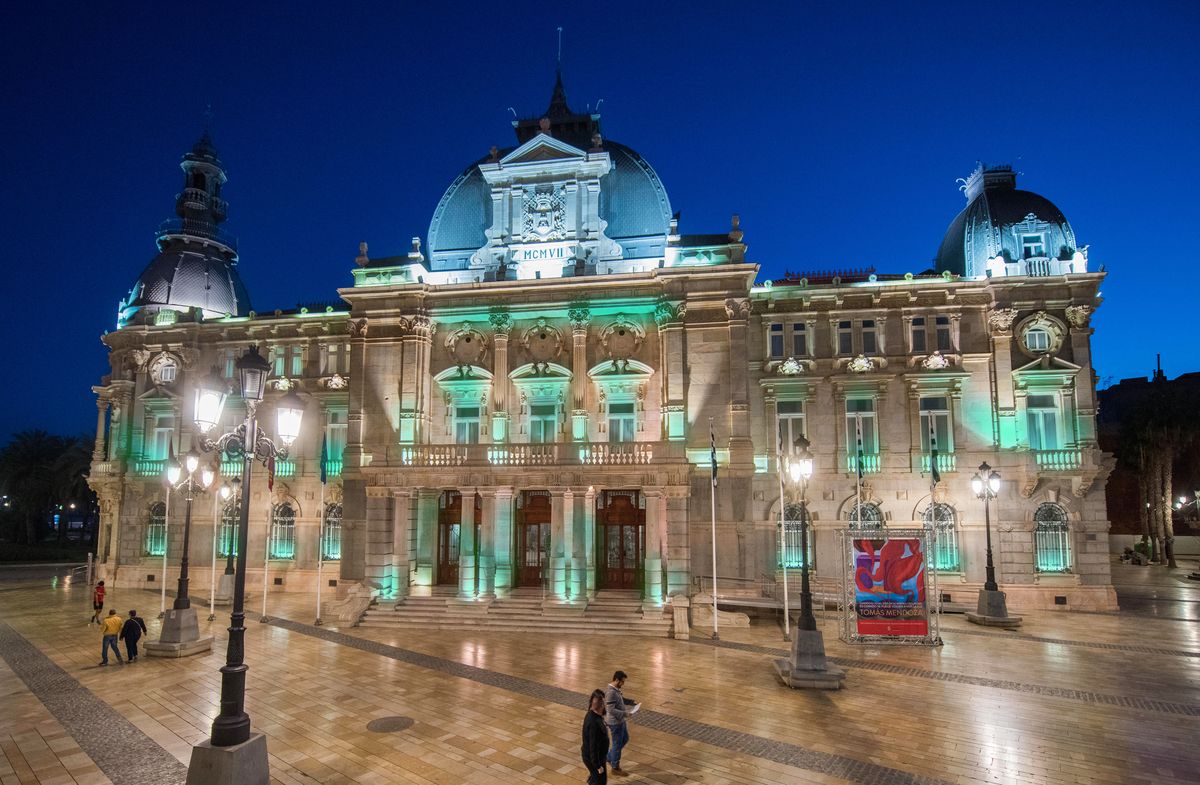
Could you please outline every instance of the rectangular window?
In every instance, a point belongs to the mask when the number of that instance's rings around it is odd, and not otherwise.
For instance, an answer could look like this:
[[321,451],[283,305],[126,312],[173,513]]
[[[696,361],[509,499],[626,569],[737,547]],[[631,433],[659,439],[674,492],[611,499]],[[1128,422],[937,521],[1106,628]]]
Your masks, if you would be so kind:
[[922,354],[926,352],[926,329],[925,318],[921,317],[916,317],[912,319],[911,334],[912,352],[916,354]]
[[1022,235],[1022,250],[1024,259],[1046,257],[1043,235],[1038,234],[1032,235]]
[[147,445],[146,457],[153,460],[161,460],[167,458],[174,431],[174,418],[172,414],[158,414],[153,416],[152,426]]
[[778,324],[770,324],[769,343],[770,357],[778,359],[784,357],[784,325]]
[[172,383],[176,380],[177,366],[172,363],[164,363],[159,370],[159,379],[161,383],[167,384]]
[[850,355],[853,353],[852,342],[852,326],[850,321],[841,321],[838,325],[838,355]]
[[874,320],[864,320],[862,323],[862,353],[868,355],[877,353],[876,327]]
[[787,454],[792,452],[798,439],[806,436],[804,405],[802,401],[778,401],[777,405],[778,421],[778,436],[783,454]]
[[808,355],[808,349],[806,325],[802,323],[794,323],[792,326],[792,352],[794,357],[803,357]]
[[931,449],[930,439],[932,426],[934,436],[939,453],[946,454],[954,452],[951,424],[949,401],[948,397],[922,397],[920,401],[921,450],[927,454]]
[[[327,415],[326,434],[326,446],[328,467],[337,466],[339,475],[344,450],[347,443],[348,417],[345,410],[330,410]],[[327,473],[334,473],[329,471],[327,466]]]
[[950,324],[950,317],[938,316],[935,321],[937,348],[940,352],[947,353],[952,351]]
[[635,441],[636,424],[635,403],[614,403],[609,405],[608,422],[608,442],[630,442]]
[[558,423],[557,408],[554,404],[535,404],[530,406],[530,435],[529,442],[534,443],[555,443]]
[[349,373],[349,344],[342,343],[322,345],[322,356],[321,371],[322,375],[345,374]]
[[301,377],[304,373],[304,348],[301,346],[292,346],[288,348],[289,356],[289,361],[290,373],[292,377]]
[[221,360],[224,378],[229,379],[234,378],[236,371],[236,366],[237,354],[235,349],[226,349],[222,351]]
[[460,406],[455,408],[455,443],[460,444],[479,444],[480,430],[480,406]]
[[1059,426],[1059,413],[1056,395],[1029,395],[1027,399],[1027,417],[1030,448],[1037,450],[1053,450],[1060,449]]
[[846,401],[847,420],[846,425],[846,444],[851,455],[856,455],[858,448],[858,435],[861,430],[862,444],[863,455],[874,455],[878,453],[878,443],[876,425],[875,401],[871,399],[851,399]]
[[270,348],[269,355],[269,361],[271,365],[271,376],[274,378],[281,378],[285,376],[286,364],[286,347],[280,346],[275,346]]

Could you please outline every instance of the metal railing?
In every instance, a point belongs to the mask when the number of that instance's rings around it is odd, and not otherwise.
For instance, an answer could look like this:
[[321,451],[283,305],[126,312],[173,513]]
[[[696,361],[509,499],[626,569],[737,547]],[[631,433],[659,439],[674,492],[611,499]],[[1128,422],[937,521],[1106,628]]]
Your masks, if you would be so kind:
[[168,219],[160,224],[156,232],[156,238],[167,236],[189,236],[212,240],[225,246],[236,252],[237,248],[237,238],[220,229],[217,225],[210,222],[188,219]]
[[1061,449],[1057,450],[1033,450],[1036,463],[1040,469],[1052,471],[1065,471],[1077,469],[1082,465],[1082,451],[1078,449]]

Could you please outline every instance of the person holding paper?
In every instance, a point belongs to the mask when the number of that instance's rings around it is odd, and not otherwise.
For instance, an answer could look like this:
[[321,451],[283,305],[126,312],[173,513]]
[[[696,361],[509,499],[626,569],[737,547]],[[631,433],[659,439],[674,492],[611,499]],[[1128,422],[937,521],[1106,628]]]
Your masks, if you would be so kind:
[[607,756],[613,775],[622,776],[627,773],[620,767],[621,752],[629,739],[626,719],[628,715],[634,713],[639,707],[635,700],[623,697],[622,688],[628,676],[625,672],[617,670],[605,692],[605,706],[606,710],[604,720],[609,729],[611,737],[611,746]]

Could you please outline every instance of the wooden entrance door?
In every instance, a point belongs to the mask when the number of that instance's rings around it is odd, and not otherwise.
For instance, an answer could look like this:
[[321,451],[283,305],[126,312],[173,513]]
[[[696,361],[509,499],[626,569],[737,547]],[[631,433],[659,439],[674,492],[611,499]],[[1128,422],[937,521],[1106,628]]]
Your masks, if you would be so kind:
[[596,527],[598,541],[598,588],[636,590],[642,588],[644,546],[645,542],[645,511],[641,505],[640,491],[603,491],[597,496]]
[[545,491],[523,491],[518,509],[516,533],[517,539],[516,553],[518,558],[517,586],[540,586],[546,576],[544,570],[548,569],[551,529],[551,501],[549,493]]
[[462,495],[456,491],[445,491],[440,498],[438,523],[436,583],[440,585],[457,585],[459,577],[460,540],[462,512]]

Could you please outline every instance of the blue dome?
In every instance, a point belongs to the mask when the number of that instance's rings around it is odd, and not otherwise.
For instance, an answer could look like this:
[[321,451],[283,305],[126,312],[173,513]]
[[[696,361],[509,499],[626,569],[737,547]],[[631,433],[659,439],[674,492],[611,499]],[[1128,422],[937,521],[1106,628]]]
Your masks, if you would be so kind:
[[[670,203],[663,184],[654,170],[638,153],[625,145],[605,140],[602,145],[613,161],[613,169],[600,180],[601,189],[599,215],[607,224],[606,235],[620,244],[628,258],[639,258],[662,254],[671,215]],[[429,227],[427,245],[434,269],[460,266],[473,252],[486,244],[485,230],[492,224],[492,206],[490,189],[478,167],[490,158],[484,157],[472,164],[450,185],[437,206]],[[502,157],[514,148],[498,152]]]
[[1070,259],[1077,249],[1074,232],[1061,210],[1047,199],[1033,192],[1016,189],[1016,173],[1008,166],[985,167],[981,165],[962,186],[969,202],[950,224],[937,253],[935,269],[973,277],[984,275],[989,260],[999,255],[1010,261],[1033,258]]

